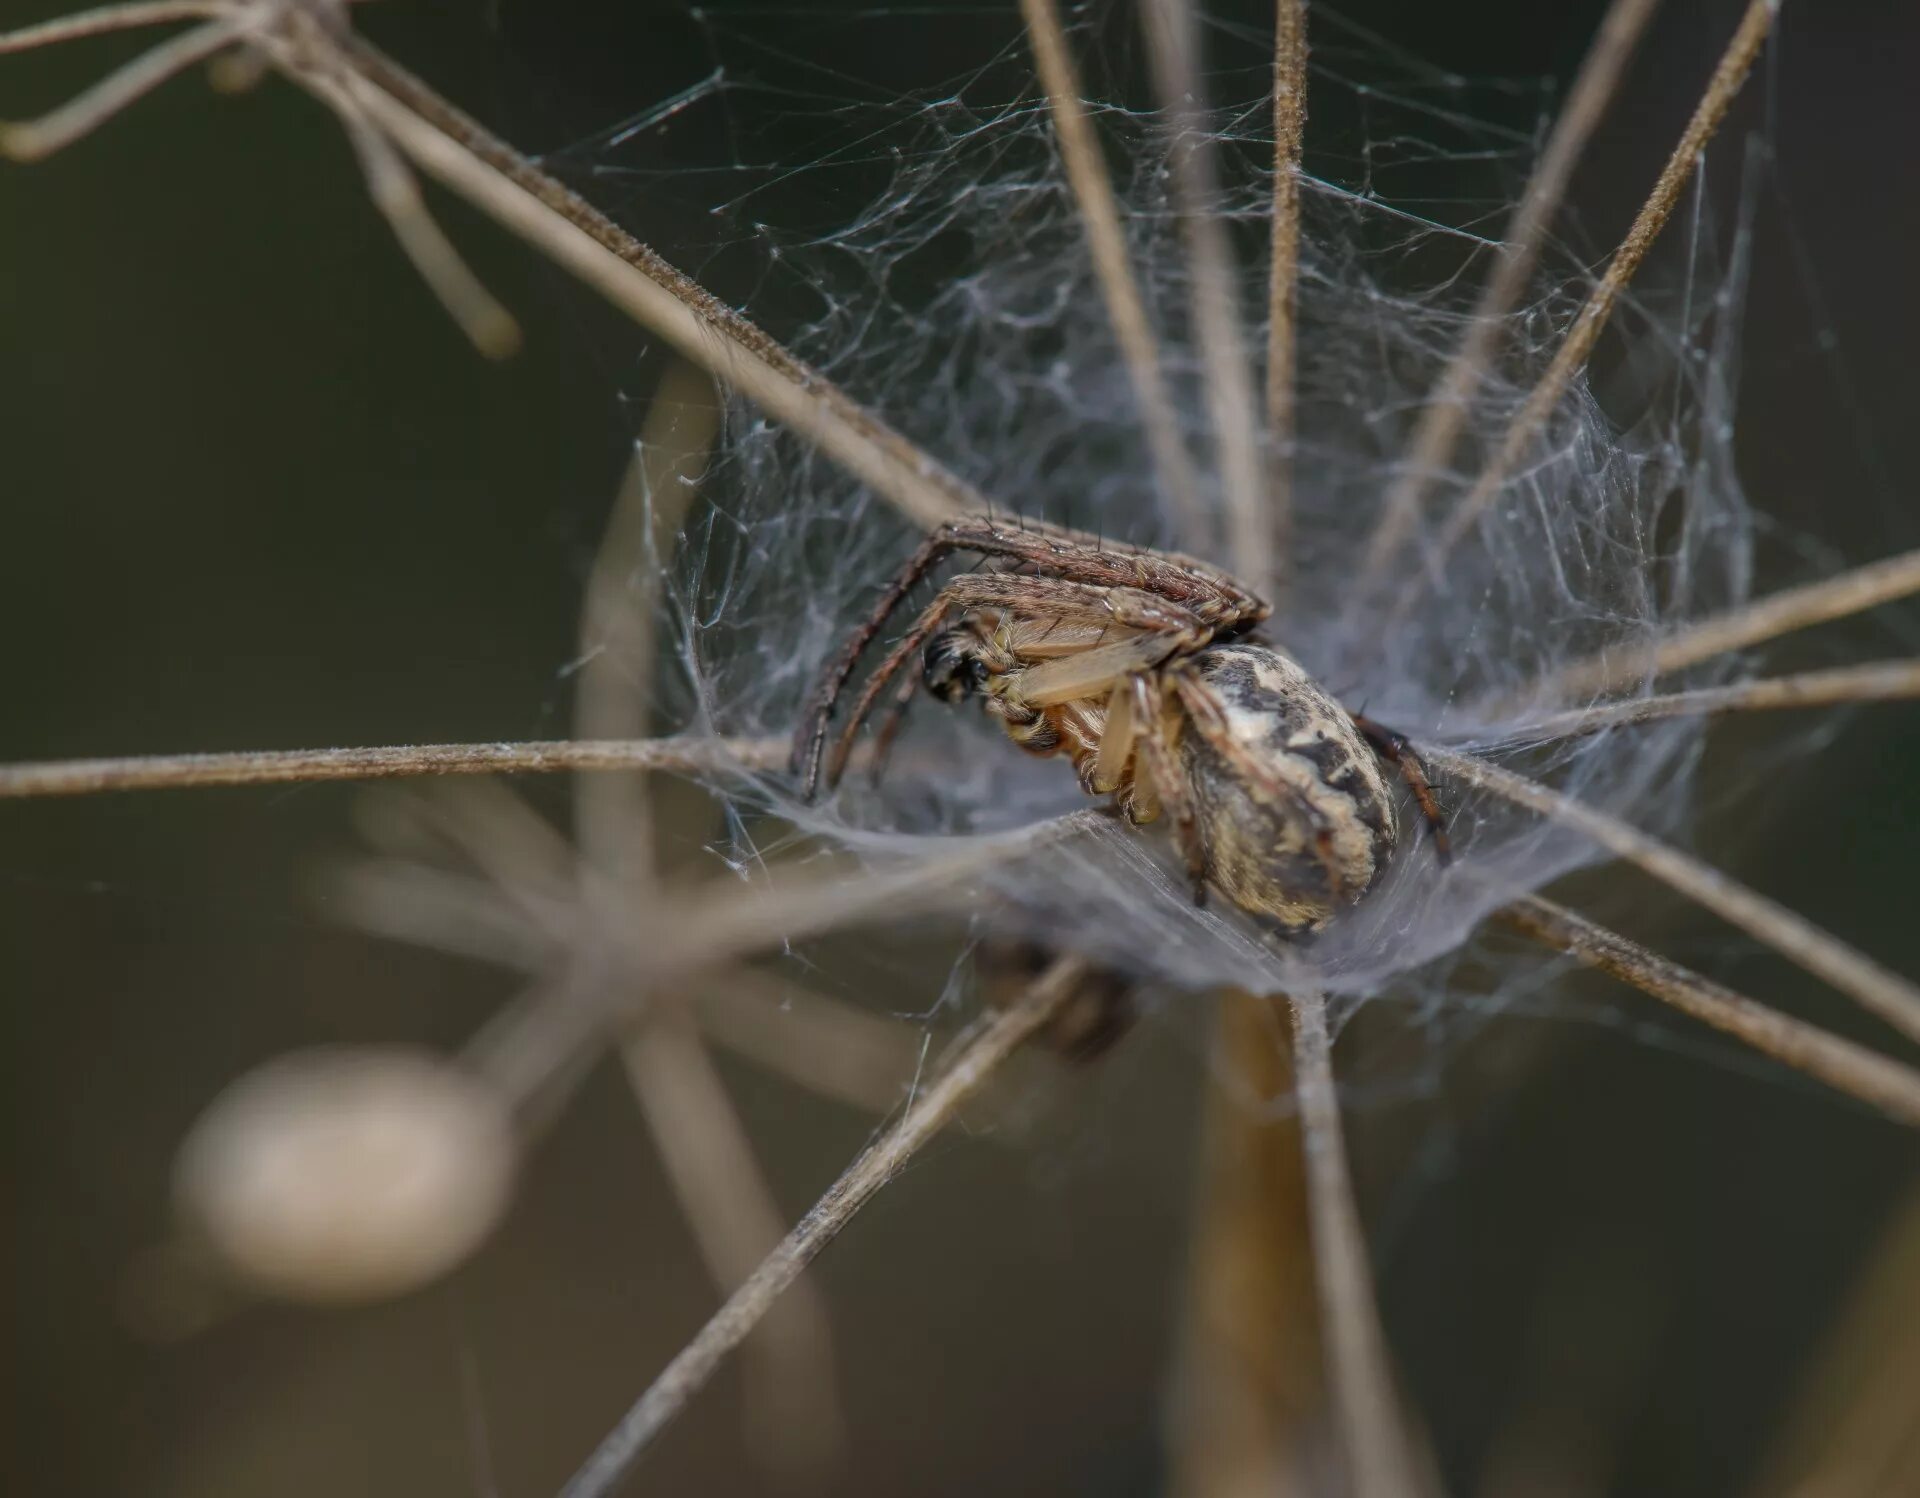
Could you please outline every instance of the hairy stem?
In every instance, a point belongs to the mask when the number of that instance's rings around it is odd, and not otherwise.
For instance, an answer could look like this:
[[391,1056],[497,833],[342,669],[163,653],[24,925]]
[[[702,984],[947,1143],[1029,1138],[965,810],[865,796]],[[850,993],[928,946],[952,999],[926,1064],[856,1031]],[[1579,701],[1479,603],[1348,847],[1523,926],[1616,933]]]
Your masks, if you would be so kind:
[[582,280],[626,314],[675,347],[681,355],[809,440],[923,527],[990,508],[985,497],[758,328],[372,46],[356,36],[347,45],[360,76],[358,94],[371,115],[415,164]]
[[1204,114],[1197,17],[1191,0],[1143,0],[1143,18],[1157,89],[1171,134],[1167,169],[1188,260],[1191,312],[1202,366],[1228,525],[1227,546],[1233,567],[1264,596],[1271,592],[1273,577],[1272,529],[1266,503],[1268,488],[1247,351],[1241,332],[1244,323],[1232,250],[1224,222],[1215,211],[1218,189]]
[[1082,90],[1056,0],[1021,0],[1036,68],[1047,94],[1060,155],[1075,197],[1107,313],[1122,354],[1162,489],[1167,493],[1186,547],[1209,552],[1218,543],[1199,495],[1199,482],[1164,375],[1161,353],[1127,249],[1120,213],[1096,135],[1087,119]]
[[1920,549],[1856,568],[1831,578],[1781,591],[1731,611],[1679,628],[1662,641],[1605,651],[1554,672],[1528,694],[1565,700],[1609,695],[1736,650],[1744,649],[1805,628],[1846,618],[1920,592]]
[[1424,574],[1429,581],[1439,579],[1442,559],[1466,535],[1513,474],[1524,452],[1540,433],[1578,372],[1584,367],[1617,302],[1670,217],[1700,157],[1738,93],[1772,25],[1779,0],[1752,0],[1655,186],[1549,364],[1508,427],[1495,454],[1451,514],[1427,556]]
[[1855,1000],[1909,1036],[1920,1041],[1920,989],[1790,909],[1675,848],[1561,792],[1482,760],[1433,747],[1420,747],[1429,764],[1573,828]]
[[1848,1094],[1909,1126],[1920,1126],[1920,1072],[1734,992],[1548,900],[1529,896],[1497,912],[1501,920],[1539,941],[1635,987],[1679,1011],[1742,1040],[1764,1054]]
[[1710,716],[1736,712],[1802,709],[1920,698],[1920,660],[1871,663],[1599,705],[1528,721],[1506,739],[1507,744],[1536,743],[1684,716]]
[[1340,1118],[1324,999],[1318,992],[1302,991],[1292,996],[1296,1072],[1322,1330],[1328,1350],[1329,1381],[1354,1498],[1410,1498],[1422,1492],[1394,1384],[1393,1371],[1373,1289],[1371,1265],[1355,1197]]
[[1504,320],[1525,291],[1573,171],[1618,86],[1622,72],[1659,0],[1612,0],[1523,194],[1503,233],[1493,272],[1468,320],[1466,332],[1426,402],[1401,469],[1384,505],[1381,521],[1368,546],[1362,594],[1369,596],[1410,536],[1426,496],[1452,456],[1470,410],[1497,351]]
[[1269,502],[1273,555],[1273,583],[1277,592],[1290,567],[1293,535],[1293,452],[1296,422],[1296,320],[1300,242],[1300,183],[1302,150],[1307,107],[1307,17],[1305,0],[1277,0],[1273,97],[1274,157],[1270,231],[1266,397],[1267,438],[1271,446]]
[[728,768],[772,769],[784,764],[790,746],[785,740],[668,738],[630,741],[552,741],[417,745],[95,758],[0,766],[0,799],[81,795],[108,792],[450,775],[653,770],[693,773],[722,771]]

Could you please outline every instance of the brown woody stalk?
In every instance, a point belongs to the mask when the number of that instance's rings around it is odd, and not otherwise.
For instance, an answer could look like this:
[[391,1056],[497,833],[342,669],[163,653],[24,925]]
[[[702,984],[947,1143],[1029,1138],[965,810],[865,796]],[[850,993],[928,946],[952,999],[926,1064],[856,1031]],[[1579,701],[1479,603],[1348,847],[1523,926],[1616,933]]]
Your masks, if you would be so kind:
[[771,769],[783,764],[790,746],[782,739],[667,739],[626,741],[564,741],[418,745],[96,758],[0,766],[0,799],[81,795],[107,792],[452,775],[654,770],[706,774],[728,768]]
[[1846,1093],[1909,1126],[1920,1126],[1920,1072],[1736,993],[1548,900],[1529,896],[1498,912],[1504,922],[1549,946],[1633,986],[1681,1012],[1736,1037],[1766,1055]]
[[1021,0],[1036,70],[1047,93],[1057,143],[1082,222],[1110,324],[1120,347],[1161,486],[1172,505],[1185,545],[1205,553],[1217,544],[1211,521],[1200,501],[1199,482],[1165,378],[1160,350],[1127,249],[1120,213],[1097,138],[1086,116],[1081,85],[1056,0]]
[[1914,1039],[1920,1039],[1920,989],[1790,909],[1762,895],[1724,873],[1611,816],[1547,786],[1482,760],[1434,747],[1421,746],[1431,764],[1464,781],[1474,784],[1573,828],[1855,1000]]
[[1620,77],[1658,0],[1612,0],[1521,198],[1502,235],[1494,270],[1470,316],[1465,334],[1426,403],[1399,475],[1385,503],[1380,524],[1368,545],[1362,593],[1370,593],[1408,539],[1428,492],[1452,456],[1468,414],[1496,354],[1503,321],[1525,291],[1573,171],[1618,86]]
[[1451,514],[1428,555],[1425,576],[1437,577],[1440,560],[1461,540],[1500,491],[1590,355],[1617,302],[1670,217],[1707,143],[1717,130],[1744,81],[1770,29],[1779,0],[1751,0],[1748,7],[1687,126],[1643,207],[1560,345],[1556,355],[1509,426],[1496,453]]
[[1412,1498],[1424,1491],[1396,1391],[1391,1359],[1379,1317],[1364,1230],[1354,1193],[1340,1116],[1324,997],[1305,990],[1292,996],[1297,1093],[1310,1204],[1309,1216],[1323,1331],[1327,1346],[1329,1383],[1353,1498]]
[[1528,694],[1558,697],[1562,700],[1609,695],[1736,650],[1745,649],[1802,629],[1846,618],[1920,592],[1920,549],[1871,563],[1827,579],[1781,591],[1738,608],[1680,628],[1664,640],[1642,646],[1606,651],[1555,671]]
[[1061,958],[1011,1006],[984,1019],[958,1049],[952,1061],[889,1130],[863,1152],[776,1248],[669,1364],[564,1488],[561,1498],[601,1498],[614,1491],[654,1439],[705,1386],[728,1353],[737,1346],[850,1219],[930,1141],[1013,1054],[1066,1004],[1084,971],[1078,958]]

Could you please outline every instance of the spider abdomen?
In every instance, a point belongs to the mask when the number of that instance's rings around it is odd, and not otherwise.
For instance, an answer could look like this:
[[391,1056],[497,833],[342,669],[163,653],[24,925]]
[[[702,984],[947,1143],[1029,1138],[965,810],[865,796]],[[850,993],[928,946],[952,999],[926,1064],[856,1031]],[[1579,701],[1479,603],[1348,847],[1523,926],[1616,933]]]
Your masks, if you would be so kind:
[[1296,932],[1315,930],[1371,888],[1384,868],[1396,834],[1394,803],[1375,754],[1346,711],[1291,658],[1272,647],[1238,643],[1203,648],[1189,665],[1224,710],[1227,753],[1196,732],[1182,733],[1178,750],[1192,793],[1212,883],[1239,906]]

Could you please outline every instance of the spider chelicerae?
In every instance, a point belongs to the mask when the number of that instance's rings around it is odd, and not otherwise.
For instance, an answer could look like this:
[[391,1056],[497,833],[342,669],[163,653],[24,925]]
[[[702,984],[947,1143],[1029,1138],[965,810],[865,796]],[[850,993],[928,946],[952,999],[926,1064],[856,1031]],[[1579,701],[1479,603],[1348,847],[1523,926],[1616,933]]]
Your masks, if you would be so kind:
[[[875,763],[882,761],[919,686],[951,704],[976,696],[1019,746],[1038,755],[1067,754],[1088,794],[1109,795],[1133,824],[1170,816],[1200,903],[1212,884],[1239,906],[1295,934],[1317,930],[1376,883],[1396,842],[1396,809],[1379,761],[1393,765],[1407,784],[1444,860],[1448,851],[1444,823],[1422,764],[1403,736],[1340,704],[1285,652],[1253,634],[1272,614],[1269,605],[1231,575],[1189,556],[1112,543],[1090,534],[1032,520],[985,516],[949,521],[926,539],[827,667],[795,738],[794,767],[808,796],[841,778],[861,726],[918,651],[923,669],[900,682],[879,731]],[[915,586],[944,561],[960,552],[980,556],[986,569],[949,579],[867,678],[830,753],[829,724],[862,656]]]

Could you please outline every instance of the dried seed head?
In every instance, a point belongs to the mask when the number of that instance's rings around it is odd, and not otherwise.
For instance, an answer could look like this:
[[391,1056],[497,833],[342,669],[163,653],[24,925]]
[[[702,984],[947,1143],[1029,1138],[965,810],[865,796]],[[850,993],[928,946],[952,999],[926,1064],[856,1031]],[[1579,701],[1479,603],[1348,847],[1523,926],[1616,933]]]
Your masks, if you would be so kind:
[[262,1293],[303,1302],[346,1303],[401,1294],[426,1284],[461,1263],[493,1229],[508,1201],[518,1151],[507,1103],[481,1080],[433,1053],[398,1047],[331,1047],[294,1052],[270,1061],[229,1086],[197,1121],[178,1155],[174,1187],[183,1216],[228,1271]]

